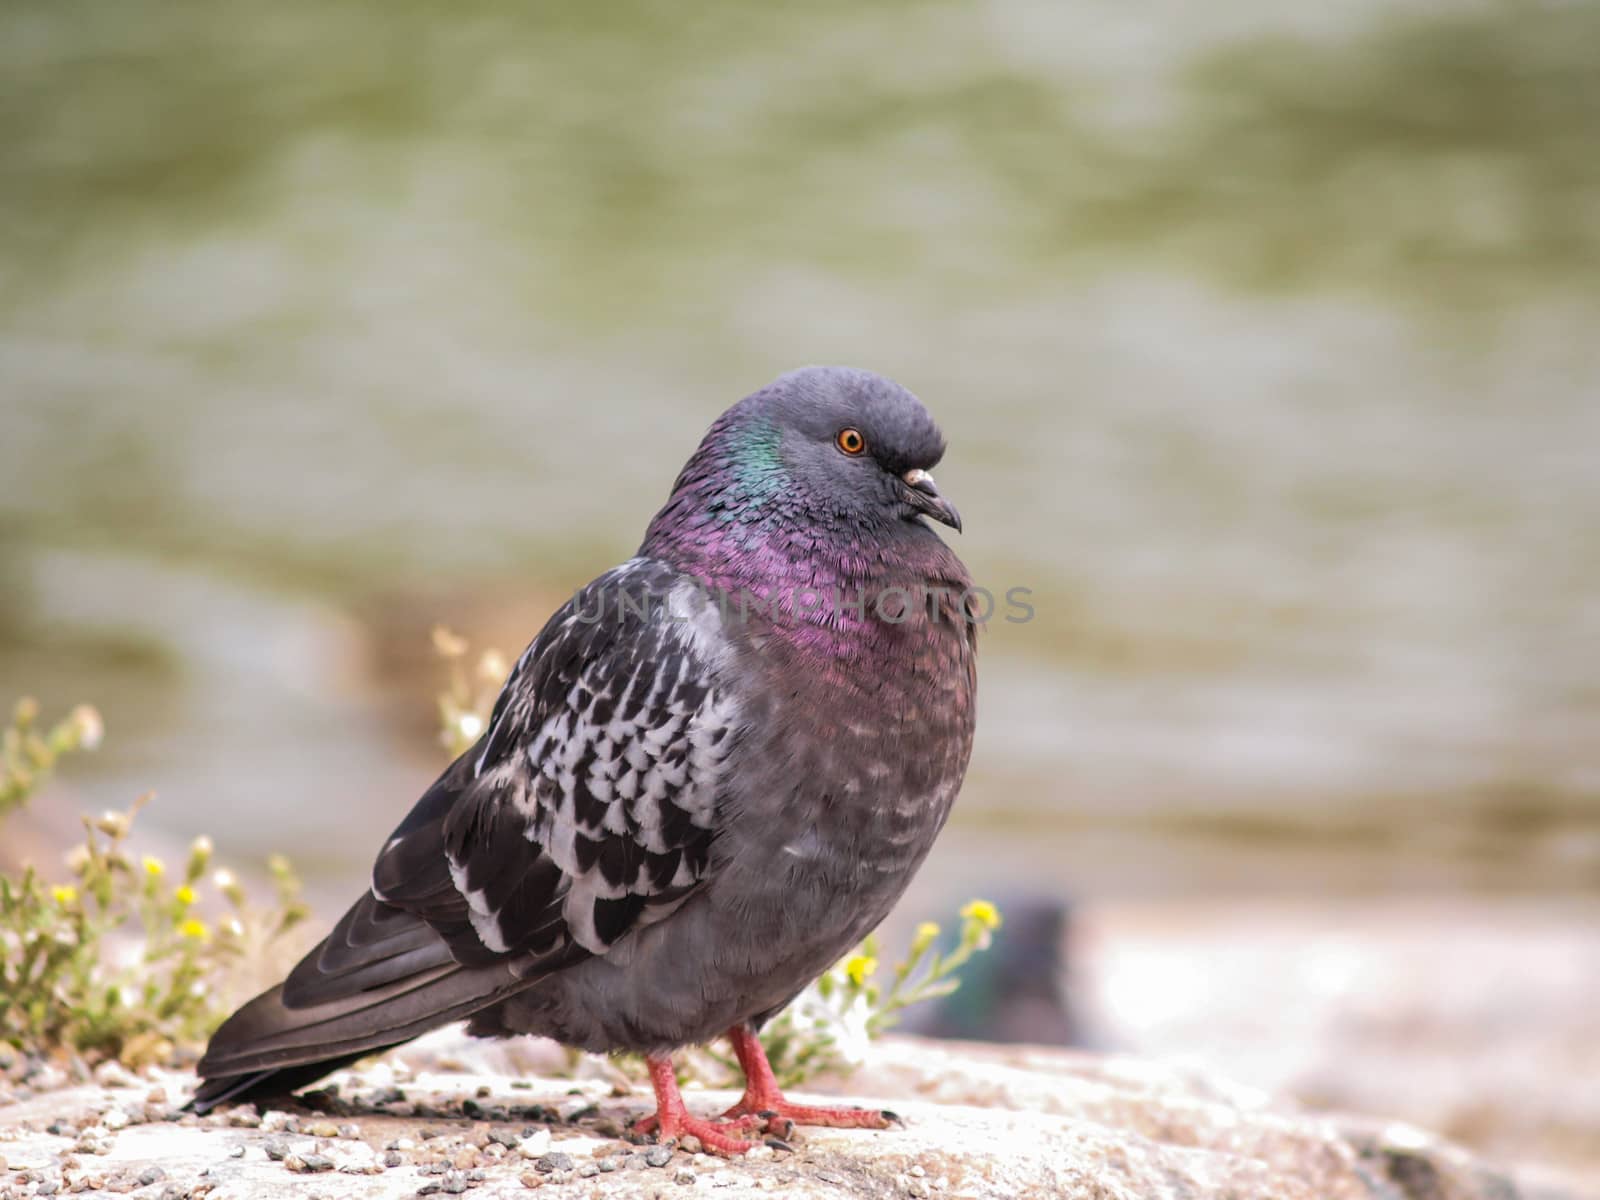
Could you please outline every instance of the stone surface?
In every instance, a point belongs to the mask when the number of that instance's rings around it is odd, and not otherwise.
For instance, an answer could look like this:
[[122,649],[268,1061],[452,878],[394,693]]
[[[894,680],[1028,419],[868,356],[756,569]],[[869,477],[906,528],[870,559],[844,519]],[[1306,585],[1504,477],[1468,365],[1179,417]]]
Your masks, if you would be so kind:
[[[627,1144],[618,1134],[650,1105],[646,1093],[627,1094],[609,1071],[584,1079],[512,1077],[499,1059],[522,1052],[444,1035],[394,1063],[334,1076],[329,1090],[255,1118],[238,1108],[200,1119],[148,1101],[154,1085],[173,1098],[187,1093],[189,1077],[165,1073],[129,1086],[86,1085],[50,1091],[0,1110],[0,1197],[100,1192],[229,1200],[281,1197],[512,1196],[535,1190],[548,1197],[793,1196],[987,1200],[1031,1195],[1100,1200],[1580,1200],[1576,1189],[1518,1181],[1429,1134],[1403,1125],[1299,1112],[1259,1092],[1177,1068],[1122,1057],[886,1040],[849,1089],[852,1100],[893,1108],[905,1125],[887,1132],[803,1130],[784,1148],[749,1162]],[[690,1106],[708,1113],[732,1102],[733,1093],[689,1089]],[[103,1150],[84,1155],[72,1130],[104,1129]],[[103,1119],[112,1110],[131,1117],[114,1130]]]

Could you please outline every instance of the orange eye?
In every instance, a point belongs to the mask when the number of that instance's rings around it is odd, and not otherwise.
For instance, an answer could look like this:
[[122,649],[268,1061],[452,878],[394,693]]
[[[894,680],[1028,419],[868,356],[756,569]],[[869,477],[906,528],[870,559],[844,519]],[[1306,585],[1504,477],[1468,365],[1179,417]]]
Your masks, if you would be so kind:
[[845,428],[839,432],[836,438],[836,444],[843,453],[853,456],[861,455],[865,448],[865,441],[863,435],[857,430],[853,428]]

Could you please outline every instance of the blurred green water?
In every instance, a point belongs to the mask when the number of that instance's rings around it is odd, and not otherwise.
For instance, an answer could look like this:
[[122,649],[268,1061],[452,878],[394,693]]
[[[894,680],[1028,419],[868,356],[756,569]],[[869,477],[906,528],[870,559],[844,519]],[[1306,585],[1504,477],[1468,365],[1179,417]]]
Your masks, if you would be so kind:
[[559,594],[627,553],[704,424],[728,401],[800,361],[852,361],[894,374],[922,393],[952,436],[942,479],[970,519],[961,551],[986,583],[1035,589],[1039,619],[987,637],[984,727],[966,806],[970,824],[1055,836],[1065,872],[1114,887],[1154,838],[1209,888],[1303,853],[1329,865],[1318,882],[1587,887],[1600,880],[1600,471],[1600,355],[1591,338],[1600,270],[1600,5],[1342,6],[1338,14],[1286,14],[1252,2],[1134,14],[1113,5],[824,4],[774,11],[727,3],[567,7],[14,3],[0,14],[0,686],[106,702],[117,746],[87,789],[96,800],[157,783],[175,828],[223,809],[249,839],[274,836],[290,812],[338,811],[355,859],[428,768],[427,751],[397,745],[394,711],[425,704],[426,679],[397,696],[364,665],[377,612],[442,606],[513,579]]

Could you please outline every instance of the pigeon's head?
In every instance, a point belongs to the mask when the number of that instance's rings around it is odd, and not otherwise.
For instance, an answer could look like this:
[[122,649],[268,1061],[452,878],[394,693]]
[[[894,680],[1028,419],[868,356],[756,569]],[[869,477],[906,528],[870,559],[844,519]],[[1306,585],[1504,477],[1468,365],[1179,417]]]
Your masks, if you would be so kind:
[[788,373],[731,408],[709,436],[727,469],[759,498],[782,508],[833,514],[867,528],[890,521],[919,521],[925,516],[960,530],[959,512],[941,496],[930,473],[945,451],[944,437],[920,401],[901,385],[867,371],[842,367],[809,367]]

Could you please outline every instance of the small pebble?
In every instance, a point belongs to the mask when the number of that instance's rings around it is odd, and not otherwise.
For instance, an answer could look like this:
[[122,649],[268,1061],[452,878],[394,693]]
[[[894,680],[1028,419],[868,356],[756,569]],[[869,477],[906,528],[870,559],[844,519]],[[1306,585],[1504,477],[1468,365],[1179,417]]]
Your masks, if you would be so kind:
[[262,1143],[262,1147],[268,1158],[274,1161],[283,1161],[289,1150],[287,1140],[280,1138],[269,1138]]
[[562,1152],[552,1152],[537,1159],[535,1163],[536,1169],[543,1173],[550,1173],[556,1171],[571,1171],[574,1166],[574,1161],[570,1155]]
[[404,1164],[404,1157],[396,1150],[389,1150],[384,1153],[381,1161],[386,1168],[395,1168]]
[[597,1176],[600,1172],[598,1165],[593,1162],[587,1162],[577,1169],[577,1173],[580,1178],[589,1178]]
[[465,1146],[455,1152],[451,1157],[450,1162],[452,1166],[459,1170],[468,1170],[478,1165],[480,1160],[479,1152],[475,1147]]
[[44,1064],[37,1067],[26,1077],[29,1084],[37,1091],[53,1091],[66,1086],[69,1080],[65,1072],[49,1064]]
[[746,1161],[758,1161],[769,1160],[775,1157],[775,1151],[771,1146],[763,1144],[753,1146],[745,1152],[744,1157]]
[[681,1139],[680,1146],[686,1153],[695,1154],[702,1152],[703,1148],[703,1144],[697,1136],[690,1134]]
[[674,1174],[674,1182],[680,1185],[686,1185],[693,1186],[697,1178],[697,1173],[684,1167]]
[[919,1198],[925,1198],[930,1196],[930,1189],[926,1181],[920,1178],[910,1179],[906,1189],[909,1196]]
[[94,1081],[101,1086],[111,1088],[137,1086],[139,1080],[120,1063],[113,1059],[100,1064],[93,1072]]
[[617,1158],[613,1156],[608,1156],[599,1159],[595,1164],[598,1170],[603,1173],[609,1173],[617,1171],[621,1164]]
[[160,1200],[187,1200],[191,1193],[189,1188],[179,1183],[169,1183],[160,1194]]
[[227,1115],[228,1125],[237,1128],[260,1128],[262,1124],[262,1118],[252,1106],[242,1105],[228,1111]]
[[58,1182],[53,1180],[46,1180],[39,1183],[35,1186],[35,1195],[40,1196],[53,1196],[58,1192],[60,1186]]
[[663,1168],[671,1161],[672,1151],[670,1147],[658,1145],[648,1148],[643,1157],[647,1166],[654,1168]]
[[245,1145],[241,1143],[233,1148],[229,1153],[229,1158],[244,1158],[246,1151]]
[[419,1196],[424,1196],[434,1194],[441,1191],[441,1185],[436,1179],[425,1183],[418,1187],[415,1194]]
[[415,1150],[417,1145],[415,1141],[408,1137],[402,1137],[393,1140],[387,1144],[385,1148],[391,1150],[406,1151]]
[[471,1183],[466,1175],[459,1172],[452,1171],[446,1174],[441,1183],[441,1190],[447,1194],[458,1195],[467,1191]]
[[907,1174],[915,1178],[922,1178],[926,1176],[926,1170],[920,1165],[914,1165],[908,1169]]
[[100,1118],[100,1124],[110,1131],[117,1131],[127,1127],[130,1122],[129,1113],[119,1108],[113,1108],[106,1111]]
[[339,1136],[338,1126],[332,1122],[320,1121],[310,1125],[305,1131],[309,1136],[326,1139],[332,1139]]
[[140,1186],[147,1186],[166,1179],[166,1172],[159,1166],[152,1165],[147,1167],[138,1174],[137,1179]]
[[[535,1172],[526,1172],[520,1176],[520,1181],[524,1187],[531,1189],[541,1188],[544,1184],[544,1178]],[[514,1082],[513,1086],[517,1086]]]
[[492,1129],[486,1134],[488,1141],[499,1144],[505,1148],[512,1149],[516,1148],[521,1140],[516,1132],[508,1129]]
[[309,1154],[290,1154],[285,1157],[284,1164],[288,1170],[298,1173],[319,1173],[333,1170],[335,1165],[332,1160],[324,1155],[311,1153]]

